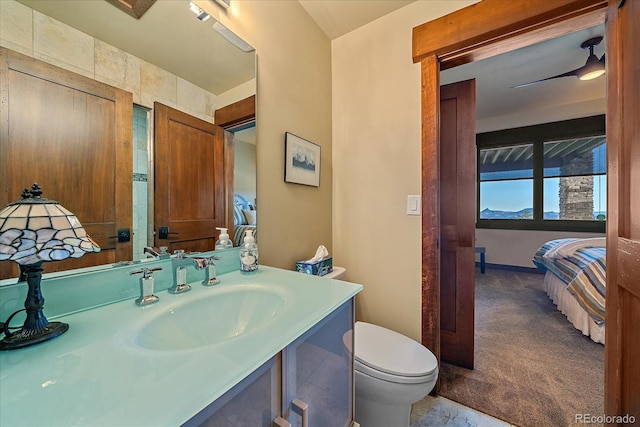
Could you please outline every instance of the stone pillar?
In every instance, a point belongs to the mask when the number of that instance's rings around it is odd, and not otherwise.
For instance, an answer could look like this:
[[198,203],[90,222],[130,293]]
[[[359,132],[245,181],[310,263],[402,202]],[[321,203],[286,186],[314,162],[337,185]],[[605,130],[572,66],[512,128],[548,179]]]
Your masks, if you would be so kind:
[[[568,177],[560,177],[559,182],[559,208],[560,210],[559,219],[574,220],[593,220],[593,189],[594,183],[593,176],[570,176]],[[562,174],[584,173],[585,170],[589,171],[593,169],[593,155],[592,151],[588,151],[572,159],[566,164],[562,166],[561,170]]]

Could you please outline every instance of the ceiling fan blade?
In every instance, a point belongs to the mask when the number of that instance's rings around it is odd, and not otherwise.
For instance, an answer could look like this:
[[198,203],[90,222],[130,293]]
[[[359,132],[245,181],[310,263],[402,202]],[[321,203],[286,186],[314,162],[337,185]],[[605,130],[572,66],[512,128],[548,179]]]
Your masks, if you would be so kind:
[[546,81],[558,78],[572,76],[578,76],[578,72],[584,67],[580,67],[580,68],[557,75],[550,77],[518,85],[511,87],[514,88],[519,88],[528,86],[540,83]]
[[593,52],[595,47],[602,41],[603,37],[602,36],[598,36],[587,40],[580,45],[584,49],[589,49],[590,54],[585,64],[581,67],[561,74],[546,78],[514,86],[511,88],[519,88],[528,86],[554,79],[563,77],[574,76],[582,80],[589,80],[599,76],[603,73],[605,62],[605,53],[599,60]]

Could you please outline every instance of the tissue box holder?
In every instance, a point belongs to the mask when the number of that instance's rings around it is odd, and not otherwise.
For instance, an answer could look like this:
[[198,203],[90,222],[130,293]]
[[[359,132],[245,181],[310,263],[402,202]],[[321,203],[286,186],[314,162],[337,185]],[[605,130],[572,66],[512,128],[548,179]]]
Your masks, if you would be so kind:
[[333,271],[332,257],[328,257],[313,263],[309,263],[302,261],[296,262],[296,271],[308,274],[314,275],[323,276]]

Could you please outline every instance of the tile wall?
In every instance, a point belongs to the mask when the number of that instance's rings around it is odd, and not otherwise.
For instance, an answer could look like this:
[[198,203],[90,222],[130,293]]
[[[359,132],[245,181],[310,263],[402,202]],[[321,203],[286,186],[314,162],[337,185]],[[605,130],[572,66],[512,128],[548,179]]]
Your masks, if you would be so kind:
[[211,122],[218,104],[217,96],[143,60],[97,39],[13,0],[1,0],[0,5],[0,45],[26,55],[133,93],[133,102],[151,109],[156,101]]

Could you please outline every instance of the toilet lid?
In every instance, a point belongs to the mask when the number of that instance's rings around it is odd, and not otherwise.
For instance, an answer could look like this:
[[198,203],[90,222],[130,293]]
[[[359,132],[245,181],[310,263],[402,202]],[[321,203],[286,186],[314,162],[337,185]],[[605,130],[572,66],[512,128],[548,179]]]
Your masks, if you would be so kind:
[[429,377],[437,372],[437,359],[428,349],[417,342],[401,334],[379,326],[363,322],[355,322],[355,362],[368,367],[367,371],[371,374],[375,371],[385,374],[402,377]]

